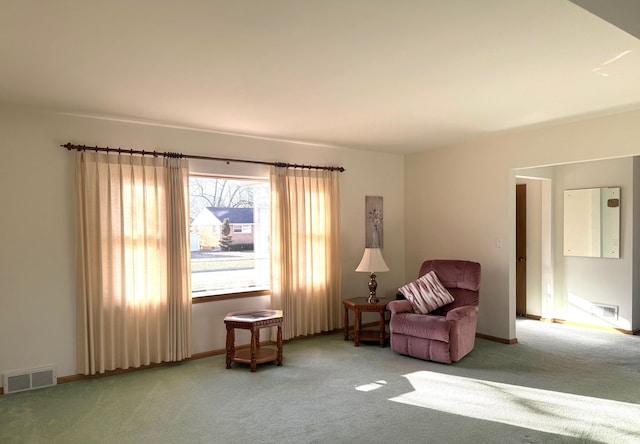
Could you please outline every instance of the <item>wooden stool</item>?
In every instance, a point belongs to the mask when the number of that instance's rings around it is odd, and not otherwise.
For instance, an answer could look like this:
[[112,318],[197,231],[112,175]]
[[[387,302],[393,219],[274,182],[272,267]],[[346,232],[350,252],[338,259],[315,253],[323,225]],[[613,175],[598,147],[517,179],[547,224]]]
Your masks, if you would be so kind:
[[[250,364],[250,371],[255,372],[257,368],[257,364],[277,360],[277,365],[282,366],[283,357],[282,348],[282,328],[283,314],[282,310],[254,310],[250,311],[229,312],[224,319],[227,333],[226,342],[226,368],[229,369],[232,362]],[[260,329],[277,326],[277,349],[260,347]],[[251,340],[249,350],[235,350],[235,328],[251,330]]]

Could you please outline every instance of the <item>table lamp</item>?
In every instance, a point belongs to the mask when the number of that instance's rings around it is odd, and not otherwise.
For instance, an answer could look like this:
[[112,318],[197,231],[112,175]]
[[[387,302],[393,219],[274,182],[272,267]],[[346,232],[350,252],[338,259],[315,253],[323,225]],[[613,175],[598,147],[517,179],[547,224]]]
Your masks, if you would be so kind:
[[368,303],[376,303],[380,300],[376,296],[376,291],[377,285],[375,272],[385,272],[389,270],[382,256],[380,248],[366,248],[360,263],[355,271],[360,272],[370,272],[370,280],[368,284],[369,294]]

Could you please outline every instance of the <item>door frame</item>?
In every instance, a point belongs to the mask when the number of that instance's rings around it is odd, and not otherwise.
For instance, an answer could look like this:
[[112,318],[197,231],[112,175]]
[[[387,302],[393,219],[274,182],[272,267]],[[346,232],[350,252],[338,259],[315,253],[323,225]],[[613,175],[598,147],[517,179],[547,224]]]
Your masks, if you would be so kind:
[[[528,288],[527,305],[527,316],[536,319],[554,319],[554,259],[553,234],[555,229],[553,218],[553,186],[551,178],[528,175],[520,175],[516,173],[514,185],[528,184],[527,201],[527,240],[528,244],[527,253],[527,284]],[[516,236],[515,206],[516,200],[516,187],[514,186],[513,233],[514,244],[511,263],[512,268],[513,284],[512,314],[515,318],[516,308],[516,267],[517,259],[515,246]]]
[[528,236],[527,229],[527,183],[517,183],[516,188],[516,260],[515,266],[516,268],[516,301],[515,306],[516,312],[516,316],[526,317],[527,313],[527,289],[528,285],[527,278],[527,240]]

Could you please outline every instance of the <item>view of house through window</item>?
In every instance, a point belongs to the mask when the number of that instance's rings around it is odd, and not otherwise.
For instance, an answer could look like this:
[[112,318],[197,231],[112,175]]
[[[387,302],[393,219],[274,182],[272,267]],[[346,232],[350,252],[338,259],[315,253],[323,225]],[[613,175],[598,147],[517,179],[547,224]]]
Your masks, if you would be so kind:
[[269,240],[270,222],[269,203],[270,197],[268,180],[231,178],[195,175],[189,177],[190,209],[190,241],[193,297],[225,294],[270,289],[269,253]]

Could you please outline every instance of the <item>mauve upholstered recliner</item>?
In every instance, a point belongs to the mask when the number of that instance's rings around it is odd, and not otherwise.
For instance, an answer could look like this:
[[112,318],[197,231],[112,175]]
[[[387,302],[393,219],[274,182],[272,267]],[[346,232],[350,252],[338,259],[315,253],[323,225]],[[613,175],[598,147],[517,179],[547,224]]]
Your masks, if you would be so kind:
[[457,361],[473,350],[475,342],[481,272],[480,263],[457,260],[430,260],[423,263],[420,269],[419,277],[433,270],[443,285],[453,297],[455,301],[427,314],[416,314],[408,300],[394,300],[387,305],[391,313],[390,324],[390,337],[391,349],[398,353],[426,360],[448,363]]

